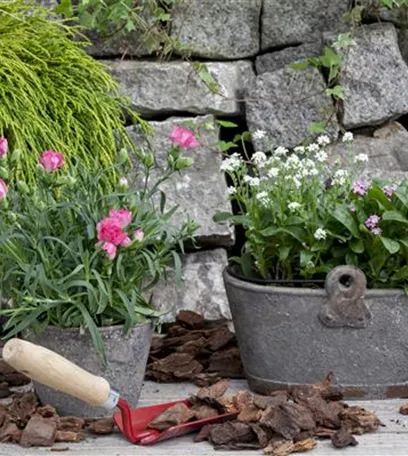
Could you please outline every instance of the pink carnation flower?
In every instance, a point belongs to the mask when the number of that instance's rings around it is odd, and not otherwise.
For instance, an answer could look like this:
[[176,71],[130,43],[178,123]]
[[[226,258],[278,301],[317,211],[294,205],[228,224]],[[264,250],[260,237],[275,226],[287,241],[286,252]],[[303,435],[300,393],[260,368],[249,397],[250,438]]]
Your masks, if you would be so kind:
[[172,130],[169,137],[171,141],[175,146],[179,146],[183,149],[195,148],[200,146],[199,142],[196,139],[193,132],[191,130],[177,126],[175,126]]
[[0,137],[0,158],[2,158],[6,156],[8,151],[8,141],[6,138],[2,137]]
[[110,218],[114,218],[118,220],[123,228],[130,224],[132,219],[132,215],[130,211],[125,208],[121,208],[117,210],[115,209],[110,209],[109,214]]
[[377,214],[376,216],[375,214],[370,216],[364,221],[365,226],[371,230],[378,227],[378,223],[379,223],[381,219]]
[[112,260],[115,258],[117,250],[117,248],[115,244],[109,242],[105,242],[102,246],[102,248],[105,252],[106,251],[108,258]]
[[117,246],[121,245],[125,240],[127,236],[124,232],[121,224],[119,220],[115,218],[103,218],[97,225],[97,234],[99,242],[106,242],[111,243]]
[[41,166],[45,169],[46,172],[53,172],[58,169],[62,167],[64,163],[64,157],[62,153],[59,153],[52,150],[48,150],[42,154],[40,158],[40,162]]
[[3,200],[6,196],[8,192],[8,188],[4,180],[0,179],[0,200]]

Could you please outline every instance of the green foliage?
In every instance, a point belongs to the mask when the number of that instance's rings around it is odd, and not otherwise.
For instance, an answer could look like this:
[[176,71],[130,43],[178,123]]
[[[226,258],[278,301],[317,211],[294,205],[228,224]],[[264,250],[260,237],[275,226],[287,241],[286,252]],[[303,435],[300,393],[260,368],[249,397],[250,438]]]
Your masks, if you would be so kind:
[[[49,325],[64,327],[80,327],[90,332],[96,349],[103,355],[103,347],[98,328],[102,326],[124,324],[125,332],[137,324],[159,314],[149,306],[151,290],[160,278],[164,277],[168,266],[175,263],[176,281],[181,281],[181,262],[177,252],[183,251],[183,241],[194,234],[196,226],[192,221],[175,220],[177,206],[167,208],[165,194],[159,189],[162,183],[189,164],[184,160],[180,148],[173,147],[162,169],[146,158],[147,152],[138,151],[138,164],[132,170],[133,182],[129,184],[121,179],[114,190],[110,190],[109,167],[90,172],[81,160],[76,160],[51,173],[38,167],[37,185],[26,192],[17,184],[10,184],[7,197],[0,202],[0,295],[11,298],[9,308],[3,309],[0,314],[10,317],[5,328],[10,337],[28,328],[41,332]],[[118,247],[115,258],[110,259],[102,248],[105,244],[99,242],[98,223],[109,215],[110,209],[127,208],[130,219],[121,228],[130,238],[126,244]],[[127,171],[127,153],[123,150],[120,156],[121,165],[114,165],[121,176]],[[2,167],[6,167],[7,160],[3,159]]]
[[389,9],[399,8],[408,6],[408,0],[379,0],[380,5]]
[[168,54],[177,46],[177,42],[170,37],[169,30],[171,15],[171,10],[176,0],[141,0],[137,1],[129,0],[62,0],[56,11],[68,18],[78,18],[79,24],[86,28],[98,32],[102,38],[107,39],[136,31],[140,36],[143,45],[152,51],[156,51],[160,45],[164,54]]
[[316,143],[295,148],[294,155],[282,147],[276,148],[270,158],[261,152],[256,152],[250,160],[244,160],[236,153],[224,160],[221,169],[227,172],[233,184],[229,191],[232,200],[239,209],[239,215],[220,213],[215,216],[214,220],[244,227],[246,240],[240,257],[234,258],[245,274],[275,280],[303,278],[310,279],[324,279],[327,272],[337,265],[348,264],[358,266],[365,274],[370,287],[392,287],[403,288],[408,285],[408,179],[398,185],[379,180],[369,183],[365,183],[357,180],[368,157],[364,154],[354,155],[350,141],[352,135],[348,133],[343,144],[345,149],[343,162],[329,163],[323,147],[330,141],[326,136],[318,138]]
[[79,158],[90,168],[113,163],[119,138],[125,147],[130,145],[124,129],[124,112],[135,120],[139,118],[128,110],[128,102],[118,95],[116,83],[101,64],[86,54],[83,49],[86,42],[72,39],[78,34],[77,29],[49,19],[50,11],[23,0],[12,0],[0,4],[0,135],[8,138],[11,148],[21,150],[21,159],[18,168],[13,168],[13,177],[29,182],[34,180],[38,153],[48,149],[54,149],[63,152],[69,160],[74,157]]

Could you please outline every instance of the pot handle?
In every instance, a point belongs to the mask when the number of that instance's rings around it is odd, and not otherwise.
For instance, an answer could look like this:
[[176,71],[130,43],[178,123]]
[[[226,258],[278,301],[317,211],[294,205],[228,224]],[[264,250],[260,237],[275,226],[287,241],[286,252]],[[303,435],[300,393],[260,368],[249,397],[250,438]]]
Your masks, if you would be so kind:
[[110,410],[115,407],[119,399],[119,393],[112,389],[106,379],[96,376],[88,372],[56,353],[44,347],[19,339],[15,338],[10,340],[4,345],[2,355],[4,361],[16,370],[24,374],[31,379],[49,387],[53,388],[71,396],[75,397],[95,407],[103,407]]
[[319,313],[319,318],[322,323],[329,327],[342,327],[365,328],[371,319],[372,315],[365,302],[364,297],[366,290],[366,278],[363,272],[355,266],[337,266],[326,276],[325,287],[328,297],[324,305]]

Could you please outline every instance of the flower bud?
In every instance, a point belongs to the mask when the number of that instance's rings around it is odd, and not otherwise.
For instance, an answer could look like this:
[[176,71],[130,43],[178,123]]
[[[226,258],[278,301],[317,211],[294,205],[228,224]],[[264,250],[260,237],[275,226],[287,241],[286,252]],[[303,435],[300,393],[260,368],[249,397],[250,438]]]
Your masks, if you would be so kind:
[[128,179],[125,177],[121,177],[119,180],[119,188],[123,190],[126,190],[129,186]]
[[0,159],[5,158],[7,154],[8,150],[8,142],[6,138],[2,137],[0,137]]
[[153,154],[151,153],[146,153],[143,158],[142,160],[144,165],[148,168],[150,168],[154,165],[155,161],[155,158]]
[[174,166],[176,170],[181,170],[190,167],[193,163],[193,159],[192,159],[188,157],[178,157],[176,161]]

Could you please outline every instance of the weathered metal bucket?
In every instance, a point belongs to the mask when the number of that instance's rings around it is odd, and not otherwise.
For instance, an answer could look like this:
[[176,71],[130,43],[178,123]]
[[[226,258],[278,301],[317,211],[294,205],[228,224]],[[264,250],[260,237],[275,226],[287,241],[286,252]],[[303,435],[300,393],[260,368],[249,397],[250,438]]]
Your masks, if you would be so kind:
[[250,388],[255,392],[267,394],[274,390],[289,386],[312,384],[332,371],[337,384],[346,397],[377,398],[408,397],[408,299],[403,290],[386,289],[382,290],[366,290],[366,278],[359,269],[348,266],[339,266],[329,273],[325,282],[325,289],[297,288],[254,284],[235,276],[229,268],[224,269],[224,280],[242,359]]

